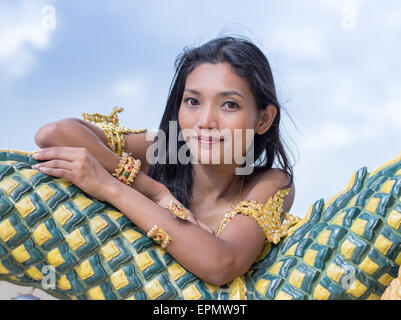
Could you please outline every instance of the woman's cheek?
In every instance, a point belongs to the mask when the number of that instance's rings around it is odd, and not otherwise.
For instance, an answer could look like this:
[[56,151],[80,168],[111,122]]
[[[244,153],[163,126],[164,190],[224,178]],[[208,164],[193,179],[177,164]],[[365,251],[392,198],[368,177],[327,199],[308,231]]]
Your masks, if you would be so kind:
[[249,154],[253,152],[253,147],[254,136],[255,134],[253,129],[236,129],[233,136],[233,158],[236,164],[240,165],[240,164],[244,163],[245,159],[248,153]]

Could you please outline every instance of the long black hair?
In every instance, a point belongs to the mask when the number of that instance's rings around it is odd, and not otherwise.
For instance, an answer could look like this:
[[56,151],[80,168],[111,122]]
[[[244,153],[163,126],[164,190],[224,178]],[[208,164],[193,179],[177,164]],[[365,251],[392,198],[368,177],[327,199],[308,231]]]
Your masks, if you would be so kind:
[[[280,137],[279,127],[281,116],[281,107],[278,101],[272,73],[268,60],[260,49],[249,40],[241,37],[226,36],[216,38],[196,48],[185,48],[175,61],[175,74],[171,84],[165,110],[159,128],[166,136],[166,150],[169,150],[169,144],[174,143],[178,151],[186,142],[182,140],[169,141],[169,121],[176,121],[179,133],[181,130],[178,123],[178,114],[187,77],[196,67],[203,63],[229,63],[238,76],[246,80],[255,98],[258,110],[264,109],[270,104],[277,108],[277,114],[269,130],[262,135],[256,134],[253,143],[254,168],[251,174],[245,176],[245,183],[260,173],[273,167],[276,157],[280,166],[290,177],[290,182],[287,186],[291,185],[293,181],[293,172]],[[170,191],[184,206],[188,206],[190,201],[193,182],[192,167],[191,161],[187,164],[178,163],[170,163],[168,151],[165,164],[157,162],[151,165],[148,172],[149,176],[164,184]]]

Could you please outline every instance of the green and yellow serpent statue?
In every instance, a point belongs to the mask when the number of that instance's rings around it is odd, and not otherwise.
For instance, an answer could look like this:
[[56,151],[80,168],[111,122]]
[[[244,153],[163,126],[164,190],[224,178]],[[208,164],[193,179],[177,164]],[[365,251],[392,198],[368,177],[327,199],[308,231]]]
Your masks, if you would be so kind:
[[53,266],[55,271],[55,286],[45,290],[48,294],[61,299],[316,299],[380,299],[388,286],[393,291],[400,291],[397,276],[401,261],[401,154],[370,173],[363,167],[353,174],[346,188],[326,203],[322,199],[315,202],[310,208],[306,216],[292,228],[289,234],[278,245],[268,244],[263,252],[245,275],[220,288],[204,282],[186,270],[169,254],[149,238],[127,218],[110,205],[92,198],[66,180],[54,178],[31,168],[36,162],[29,153],[0,149],[0,279],[20,285],[43,289],[42,282],[46,275],[46,267]]

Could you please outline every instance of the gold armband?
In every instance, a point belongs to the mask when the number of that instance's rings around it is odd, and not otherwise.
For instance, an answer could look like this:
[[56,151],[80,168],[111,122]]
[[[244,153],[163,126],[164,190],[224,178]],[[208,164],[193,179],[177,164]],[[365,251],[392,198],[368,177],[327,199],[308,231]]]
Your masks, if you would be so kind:
[[123,111],[124,109],[119,107],[115,107],[109,116],[105,116],[98,113],[90,114],[86,113],[82,113],[83,119],[86,121],[94,124],[101,128],[105,134],[107,138],[107,144],[110,150],[111,150],[118,155],[122,156],[125,151],[126,143],[125,135],[131,133],[141,133],[146,131],[146,129],[134,129],[136,130],[129,129],[119,124],[119,120],[117,114]]
[[173,214],[179,218],[187,221],[190,215],[191,214],[189,210],[185,208],[182,204],[178,204],[178,203],[172,200],[171,199],[168,205],[168,208]]

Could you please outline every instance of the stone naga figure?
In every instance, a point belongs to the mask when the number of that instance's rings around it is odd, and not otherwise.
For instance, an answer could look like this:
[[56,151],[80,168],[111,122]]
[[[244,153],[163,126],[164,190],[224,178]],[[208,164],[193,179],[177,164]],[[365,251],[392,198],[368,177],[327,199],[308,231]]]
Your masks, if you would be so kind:
[[[204,282],[186,270],[169,254],[149,238],[127,218],[107,203],[96,200],[65,180],[52,177],[32,168],[37,161],[32,158],[32,154],[19,151],[0,150],[0,279],[16,284],[39,288],[59,299],[327,299],[400,299],[400,274],[397,275],[401,262],[401,154],[369,173],[365,166],[353,174],[346,188],[326,203],[321,199],[312,204],[306,216],[292,227],[286,237],[279,244],[267,243],[263,251],[247,273],[226,285],[218,287]],[[43,286],[53,278],[53,285]]]

